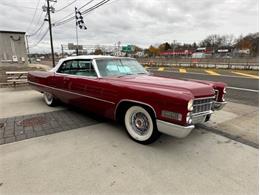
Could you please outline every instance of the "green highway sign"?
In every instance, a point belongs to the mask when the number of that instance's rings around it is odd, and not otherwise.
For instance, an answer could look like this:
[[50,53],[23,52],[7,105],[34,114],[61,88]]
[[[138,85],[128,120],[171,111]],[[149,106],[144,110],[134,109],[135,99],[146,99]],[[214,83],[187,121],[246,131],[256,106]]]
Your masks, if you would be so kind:
[[132,45],[128,45],[126,46],[122,46],[122,52],[133,52],[134,50],[134,46]]

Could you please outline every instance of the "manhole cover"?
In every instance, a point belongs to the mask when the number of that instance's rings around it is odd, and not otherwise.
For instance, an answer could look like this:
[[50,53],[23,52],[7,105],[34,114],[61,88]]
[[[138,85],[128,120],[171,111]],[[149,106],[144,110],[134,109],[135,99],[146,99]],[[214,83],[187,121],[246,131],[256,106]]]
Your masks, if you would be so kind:
[[47,122],[46,118],[43,116],[37,116],[39,117],[34,117],[22,120],[23,121],[19,121],[18,125],[21,125],[25,127],[32,126],[42,125],[43,124]]

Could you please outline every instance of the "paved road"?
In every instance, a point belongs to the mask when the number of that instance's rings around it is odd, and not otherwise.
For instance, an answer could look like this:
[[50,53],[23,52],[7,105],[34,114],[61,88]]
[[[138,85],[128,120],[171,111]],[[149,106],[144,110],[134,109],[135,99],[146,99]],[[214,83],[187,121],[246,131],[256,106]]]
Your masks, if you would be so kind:
[[218,75],[218,76],[193,72],[188,72],[184,73],[169,71],[160,71],[153,69],[155,70],[149,70],[155,75],[174,78],[180,78],[197,79],[204,80],[217,81],[221,81],[227,83],[228,86],[226,99],[234,102],[241,103],[249,105],[258,106],[259,88],[258,79],[240,76],[226,75]]

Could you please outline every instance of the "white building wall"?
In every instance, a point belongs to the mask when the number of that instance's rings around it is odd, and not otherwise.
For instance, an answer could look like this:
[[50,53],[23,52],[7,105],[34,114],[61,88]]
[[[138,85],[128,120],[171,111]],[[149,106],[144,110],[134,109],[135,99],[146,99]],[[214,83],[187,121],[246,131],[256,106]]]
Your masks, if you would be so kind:
[[27,56],[25,41],[25,33],[20,32],[0,31],[0,63],[3,64],[13,63],[18,64],[26,64],[28,63]]

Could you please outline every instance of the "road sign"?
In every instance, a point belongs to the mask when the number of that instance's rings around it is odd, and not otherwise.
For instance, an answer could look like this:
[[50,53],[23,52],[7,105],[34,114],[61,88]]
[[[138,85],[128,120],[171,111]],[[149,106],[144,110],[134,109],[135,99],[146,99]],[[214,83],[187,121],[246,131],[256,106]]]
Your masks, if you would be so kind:
[[[76,50],[77,49],[77,45],[75,45],[72,43],[68,43],[68,49],[71,50]],[[83,50],[83,46],[82,45],[78,45],[78,49],[81,50]]]
[[134,46],[132,45],[128,45],[126,46],[122,46],[122,52],[133,52],[134,50]]

